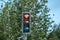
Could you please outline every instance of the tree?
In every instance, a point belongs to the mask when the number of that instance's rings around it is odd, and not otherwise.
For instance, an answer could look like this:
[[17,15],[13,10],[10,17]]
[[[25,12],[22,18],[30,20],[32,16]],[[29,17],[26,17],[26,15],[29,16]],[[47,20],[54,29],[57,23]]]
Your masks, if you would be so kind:
[[60,23],[59,25],[55,24],[54,23],[53,30],[50,34],[49,33],[48,40],[60,40]]
[[[4,8],[3,9],[3,14],[2,12],[3,16],[2,15],[3,19],[2,21],[3,25],[4,29],[3,27],[4,31],[4,32],[6,39],[6,40],[10,40],[8,39],[13,40],[17,40],[14,38],[17,38],[19,34],[20,37],[22,34],[22,25],[21,27],[22,21],[22,12],[30,12],[31,14],[31,32],[29,36],[28,35],[28,40],[47,40],[47,35],[46,37],[48,30],[48,28],[52,26],[53,25],[51,25],[53,21],[49,20],[52,18],[48,17],[51,15],[47,13],[49,12],[49,10],[47,6],[48,5],[44,5],[49,1],[47,0],[9,0],[6,4]],[[19,27],[19,31],[18,29]],[[39,3],[39,1],[40,1],[40,2]]]

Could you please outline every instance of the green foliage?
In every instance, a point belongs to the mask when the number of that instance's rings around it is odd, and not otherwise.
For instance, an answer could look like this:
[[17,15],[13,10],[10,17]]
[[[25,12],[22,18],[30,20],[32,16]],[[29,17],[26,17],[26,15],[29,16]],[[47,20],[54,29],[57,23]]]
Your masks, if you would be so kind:
[[[28,35],[28,40],[47,40],[47,36],[48,28],[52,26],[53,25],[51,25],[53,21],[50,20],[49,13],[48,15],[49,10],[47,6],[48,5],[44,5],[46,4],[48,0],[42,0],[40,4],[40,2],[37,1],[39,0],[8,0],[11,2],[7,2],[5,6],[2,11],[3,11],[2,15],[3,13],[2,18],[2,20],[0,24],[0,26],[2,22],[3,32],[5,36],[3,37],[6,37],[6,40],[16,40],[18,36],[21,36],[22,34],[22,12],[30,12],[31,14],[31,32],[29,36]],[[3,35],[3,34],[2,33],[2,35]]]
[[54,23],[53,30],[50,34],[49,33],[48,40],[60,40],[60,23],[59,25],[55,24]]

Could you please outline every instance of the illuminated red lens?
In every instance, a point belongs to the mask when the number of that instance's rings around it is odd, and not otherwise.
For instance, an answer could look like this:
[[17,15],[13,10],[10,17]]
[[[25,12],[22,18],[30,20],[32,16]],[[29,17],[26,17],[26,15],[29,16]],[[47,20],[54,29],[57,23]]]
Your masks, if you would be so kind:
[[29,14],[24,14],[24,18],[27,18],[25,19],[29,18]]

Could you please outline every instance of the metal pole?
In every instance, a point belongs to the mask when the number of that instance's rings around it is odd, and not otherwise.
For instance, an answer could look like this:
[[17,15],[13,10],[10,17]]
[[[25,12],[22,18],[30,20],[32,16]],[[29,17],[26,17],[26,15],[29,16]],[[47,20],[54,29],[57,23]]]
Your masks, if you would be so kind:
[[23,34],[23,40],[27,40],[27,34]]
[[17,39],[20,40],[19,36]]
[[16,39],[20,40],[21,39],[22,40],[23,36],[19,37]]
[[27,40],[27,34],[22,34],[22,36],[17,38],[19,40]]

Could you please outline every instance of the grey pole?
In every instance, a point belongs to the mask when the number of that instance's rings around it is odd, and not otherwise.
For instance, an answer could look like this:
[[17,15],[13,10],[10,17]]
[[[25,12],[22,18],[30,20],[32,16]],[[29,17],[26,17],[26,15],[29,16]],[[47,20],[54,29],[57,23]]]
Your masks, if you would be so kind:
[[18,40],[22,40],[23,36],[17,38]]
[[23,34],[23,40],[27,40],[27,34]]
[[19,40],[27,40],[27,34],[23,34],[22,36],[17,38]]
[[19,40],[20,40],[20,37],[16,38]]

